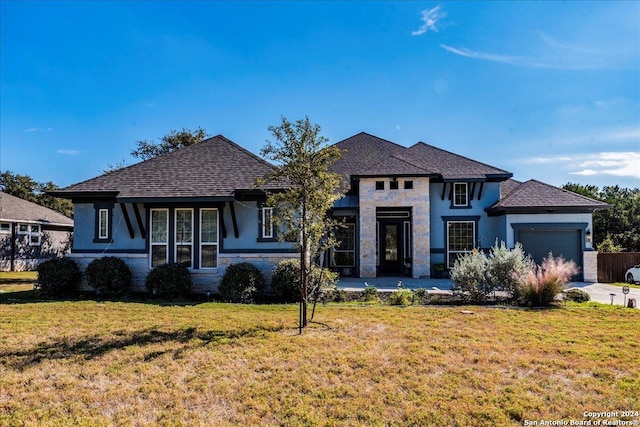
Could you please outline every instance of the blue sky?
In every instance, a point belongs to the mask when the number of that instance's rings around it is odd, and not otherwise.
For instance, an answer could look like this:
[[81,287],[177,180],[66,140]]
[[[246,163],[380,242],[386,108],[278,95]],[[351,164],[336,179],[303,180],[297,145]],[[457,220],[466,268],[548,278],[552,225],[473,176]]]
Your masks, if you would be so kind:
[[137,162],[129,155],[137,140],[158,138],[174,129],[204,127],[210,135],[222,134],[256,153],[270,137],[266,127],[278,124],[282,115],[293,121],[307,115],[333,143],[362,131],[408,146],[420,141],[511,171],[518,180],[537,179],[557,186],[570,182],[640,188],[640,2],[296,2],[142,2],[0,1],[0,168],[64,186],[96,176],[109,165],[124,160],[127,165]]

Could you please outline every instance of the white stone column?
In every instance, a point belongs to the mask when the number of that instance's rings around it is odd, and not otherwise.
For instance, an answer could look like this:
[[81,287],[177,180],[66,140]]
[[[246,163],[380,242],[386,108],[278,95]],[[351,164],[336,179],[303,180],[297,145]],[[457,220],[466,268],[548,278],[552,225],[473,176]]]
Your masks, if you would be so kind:
[[597,282],[597,275],[598,271],[597,264],[597,259],[598,251],[584,251],[583,262],[584,260],[583,271],[583,280],[586,282],[593,283]]

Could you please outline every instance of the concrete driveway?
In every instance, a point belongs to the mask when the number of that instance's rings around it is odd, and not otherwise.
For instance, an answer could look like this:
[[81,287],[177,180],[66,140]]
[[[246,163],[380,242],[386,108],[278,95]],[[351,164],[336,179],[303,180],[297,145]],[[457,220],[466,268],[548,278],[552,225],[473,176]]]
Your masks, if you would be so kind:
[[[342,277],[338,283],[338,289],[342,289],[348,291],[361,291],[367,286],[374,286],[380,291],[397,291],[399,282],[406,289],[412,289],[425,288],[429,294],[447,294],[451,293],[451,289],[455,286],[454,282],[449,279],[421,278],[417,279],[404,277],[380,277],[367,279],[357,278],[350,278]],[[613,295],[613,305],[625,305],[625,296],[622,291],[621,287],[598,283],[573,282],[568,284],[568,288],[578,288],[588,293],[593,301],[606,304],[611,304]],[[633,297],[636,301],[636,307],[640,309],[640,289],[636,288],[630,288],[630,292],[626,297],[626,301]]]

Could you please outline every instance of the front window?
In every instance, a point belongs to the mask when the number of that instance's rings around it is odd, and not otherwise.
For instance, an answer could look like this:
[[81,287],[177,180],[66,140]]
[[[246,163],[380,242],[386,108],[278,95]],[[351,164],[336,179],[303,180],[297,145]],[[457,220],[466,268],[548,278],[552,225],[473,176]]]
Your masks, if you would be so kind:
[[351,267],[355,266],[355,224],[351,223],[346,225],[335,230],[335,239],[339,242],[337,246],[331,250],[331,267]]
[[9,223],[0,223],[0,233],[5,234],[10,234],[11,232],[11,224]]
[[262,207],[262,238],[274,238],[273,227],[273,208],[269,207]]
[[193,210],[189,209],[176,209],[175,214],[175,259],[176,263],[186,263],[191,269],[192,265],[193,243]]
[[456,259],[463,254],[470,253],[475,247],[475,221],[449,221],[447,224],[447,249],[448,267],[452,268]]
[[468,206],[468,188],[467,183],[454,183],[454,195],[453,206]]
[[150,230],[151,240],[150,244],[151,248],[151,266],[155,267],[168,262],[168,209],[151,209],[151,225]]
[[200,268],[217,268],[218,244],[218,213],[217,209],[201,209],[200,214]]

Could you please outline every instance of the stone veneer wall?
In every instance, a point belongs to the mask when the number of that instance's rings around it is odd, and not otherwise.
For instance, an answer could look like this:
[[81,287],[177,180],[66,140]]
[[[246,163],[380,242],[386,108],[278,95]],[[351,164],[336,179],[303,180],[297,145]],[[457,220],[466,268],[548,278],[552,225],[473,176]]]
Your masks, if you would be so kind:
[[[193,287],[191,292],[196,293],[217,292],[218,285],[228,266],[234,263],[247,262],[254,264],[263,273],[268,285],[275,268],[282,259],[298,258],[296,253],[275,253],[229,254],[219,254],[218,262],[220,268],[213,270],[192,270]],[[75,253],[68,256],[75,260],[83,273],[90,262],[95,259],[104,256],[114,256],[122,259],[131,269],[133,278],[133,290],[139,292],[146,292],[145,279],[150,270],[148,254],[81,254]],[[88,291],[93,290],[88,286],[84,273],[79,290]]]
[[[429,192],[429,178],[424,177],[416,178],[399,178],[399,190],[389,190],[389,184],[390,178],[360,178],[359,195],[359,235],[360,263],[359,272],[361,278],[372,278],[376,276],[376,208],[383,207],[395,207],[412,208],[412,273],[414,278],[429,277],[430,273],[430,215]],[[375,181],[385,180],[385,190],[375,190]],[[404,180],[413,180],[413,189],[404,190]]]
[[593,283],[597,282],[598,278],[597,258],[598,252],[596,251],[584,251],[583,266],[583,278],[584,282],[588,282]]

